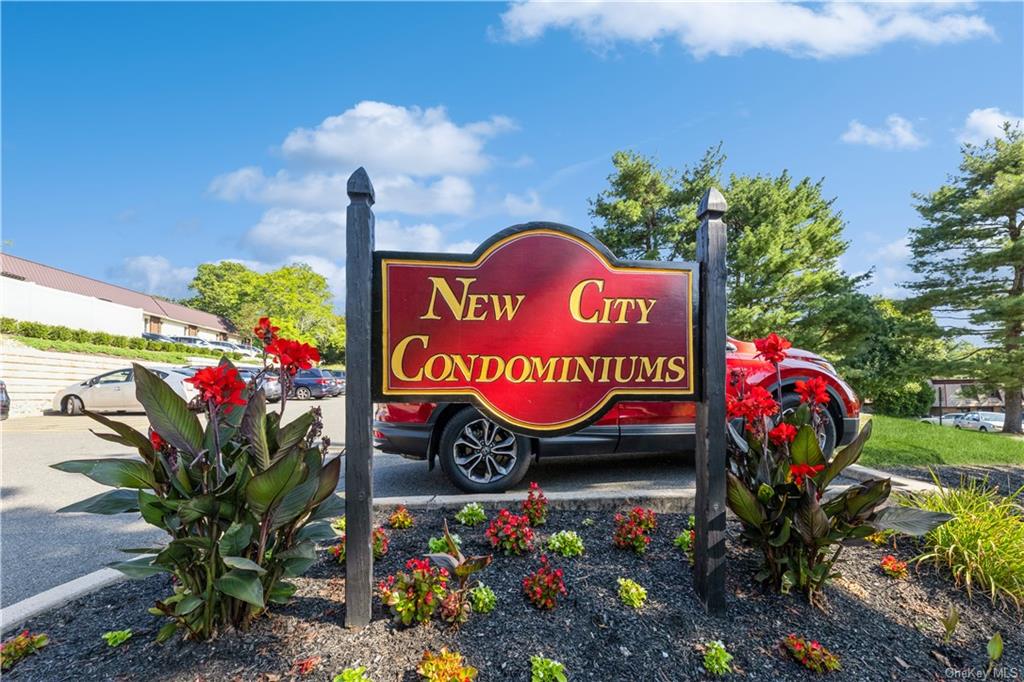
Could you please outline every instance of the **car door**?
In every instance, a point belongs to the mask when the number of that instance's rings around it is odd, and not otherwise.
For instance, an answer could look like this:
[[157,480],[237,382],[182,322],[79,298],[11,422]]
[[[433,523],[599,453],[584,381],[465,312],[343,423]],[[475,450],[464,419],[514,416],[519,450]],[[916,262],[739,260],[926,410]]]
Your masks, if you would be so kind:
[[93,383],[82,397],[86,408],[92,410],[106,410],[123,409],[124,393],[124,387],[130,383],[131,369],[124,369],[108,373],[95,378]]
[[619,422],[620,437],[617,452],[626,453],[663,453],[689,451],[693,449],[695,440],[696,402],[621,402],[619,406]]

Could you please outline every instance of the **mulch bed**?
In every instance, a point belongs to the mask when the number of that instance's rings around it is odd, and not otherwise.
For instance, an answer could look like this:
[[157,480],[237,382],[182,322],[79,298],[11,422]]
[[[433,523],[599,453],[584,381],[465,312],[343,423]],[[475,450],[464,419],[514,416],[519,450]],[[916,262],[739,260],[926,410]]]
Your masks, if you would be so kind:
[[899,467],[884,467],[884,470],[897,475],[933,483],[932,470],[944,486],[957,487],[961,485],[961,481],[980,480],[995,488],[1003,495],[1008,495],[1017,491],[1023,491],[1017,496],[1018,502],[1024,503],[1024,466],[958,466],[939,465],[928,467],[903,466]]
[[[552,558],[565,572],[569,593],[552,612],[540,612],[528,604],[521,593],[521,579],[538,564],[538,553],[521,557],[500,557],[480,576],[498,595],[498,608],[489,615],[475,615],[458,631],[436,621],[426,626],[396,627],[377,602],[372,625],[359,632],[344,629],[344,569],[326,553],[301,581],[296,599],[259,622],[248,634],[228,633],[210,643],[171,642],[160,646],[152,641],[162,622],[145,612],[154,600],[170,591],[166,576],[118,584],[35,619],[27,628],[50,635],[51,644],[9,672],[11,680],[285,680],[298,678],[295,661],[320,656],[319,664],[303,679],[328,680],[347,666],[365,665],[376,682],[416,681],[415,665],[424,650],[445,646],[462,652],[480,671],[479,680],[529,680],[529,656],[539,654],[564,662],[570,680],[645,681],[705,680],[700,643],[720,638],[735,657],[733,677],[754,680],[802,680],[815,678],[779,650],[779,639],[792,632],[817,639],[840,656],[844,670],[826,677],[838,680],[939,680],[972,674],[979,680],[987,664],[986,643],[993,632],[1000,631],[1005,641],[1004,667],[1024,671],[1024,632],[1017,611],[997,608],[981,597],[971,602],[944,577],[929,567],[912,568],[909,580],[893,581],[879,572],[878,563],[887,552],[909,560],[915,552],[908,541],[895,550],[869,546],[847,549],[839,566],[844,576],[827,589],[828,609],[811,608],[801,596],[768,593],[752,582],[757,556],[738,541],[738,527],[730,522],[727,616],[706,616],[694,595],[690,567],[671,539],[685,527],[685,514],[662,514],[650,551],[643,558],[611,546],[612,512],[553,511],[541,537],[561,529],[576,529],[586,542],[586,555],[576,559]],[[425,553],[427,537],[440,534],[443,511],[415,512],[416,525],[410,530],[391,531],[391,552],[375,566],[378,578],[397,571],[407,558]],[[618,601],[616,578],[630,577],[648,589],[648,603],[638,612]],[[952,603],[961,611],[961,621],[951,645],[943,646],[940,619]],[[458,528],[467,553],[488,553],[482,525],[474,529]],[[103,631],[132,628],[136,636],[117,649],[108,648],[101,638]],[[595,519],[593,527],[580,524],[586,516]]]

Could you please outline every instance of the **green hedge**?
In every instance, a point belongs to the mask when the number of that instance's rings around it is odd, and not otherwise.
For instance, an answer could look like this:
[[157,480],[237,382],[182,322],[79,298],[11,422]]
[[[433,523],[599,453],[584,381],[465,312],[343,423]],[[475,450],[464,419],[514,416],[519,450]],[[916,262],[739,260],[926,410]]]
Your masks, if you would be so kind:
[[[198,348],[185,344],[153,341],[140,337],[132,337],[79,329],[73,329],[59,325],[48,325],[36,322],[18,321],[4,316],[0,321],[0,333],[21,337],[58,342],[75,342],[92,346],[181,354],[216,357],[224,355],[223,351]],[[226,354],[233,359],[241,359],[246,357],[239,353]]]

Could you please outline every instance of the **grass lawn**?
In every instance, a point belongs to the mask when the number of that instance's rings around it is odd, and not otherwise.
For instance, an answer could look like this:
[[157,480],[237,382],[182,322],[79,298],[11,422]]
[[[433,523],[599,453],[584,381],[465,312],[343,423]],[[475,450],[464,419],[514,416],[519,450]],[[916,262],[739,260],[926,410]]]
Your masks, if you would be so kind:
[[873,429],[859,462],[867,466],[896,466],[903,465],[916,466],[939,465],[1013,465],[1024,466],[1024,439],[1007,435],[958,430],[952,427],[923,424],[916,420],[872,415]]

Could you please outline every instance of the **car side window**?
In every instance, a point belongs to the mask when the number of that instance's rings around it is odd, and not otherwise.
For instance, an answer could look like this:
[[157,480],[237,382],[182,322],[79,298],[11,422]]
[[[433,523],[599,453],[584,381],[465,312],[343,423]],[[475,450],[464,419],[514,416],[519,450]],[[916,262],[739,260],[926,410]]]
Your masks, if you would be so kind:
[[96,384],[102,384],[123,383],[130,380],[131,370],[126,369],[102,375],[97,379]]

